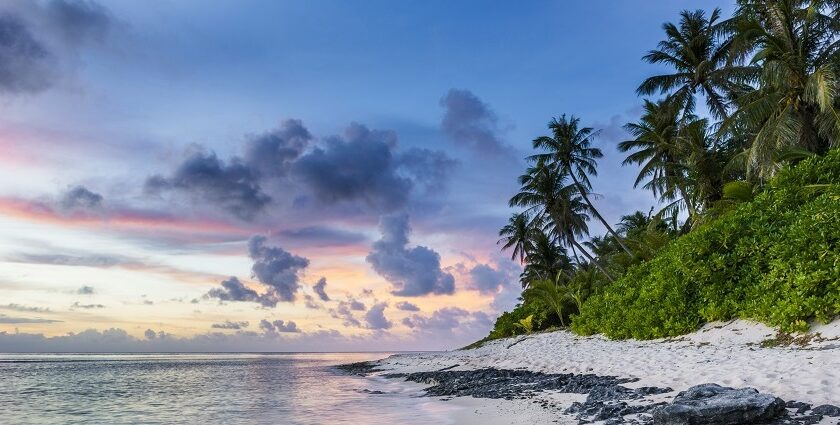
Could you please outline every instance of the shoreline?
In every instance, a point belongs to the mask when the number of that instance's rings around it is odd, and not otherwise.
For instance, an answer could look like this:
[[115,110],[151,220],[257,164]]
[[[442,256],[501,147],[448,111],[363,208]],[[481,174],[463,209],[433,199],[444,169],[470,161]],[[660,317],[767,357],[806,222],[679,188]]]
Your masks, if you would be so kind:
[[612,341],[599,336],[581,337],[562,331],[491,341],[476,349],[434,353],[397,354],[368,364],[345,368],[348,372],[416,382],[426,385],[426,396],[453,400],[463,407],[457,423],[466,423],[501,414],[505,423],[544,421],[547,416],[562,423],[578,423],[582,421],[608,421],[612,423],[650,423],[653,409],[673,402],[679,393],[697,385],[711,383],[736,389],[749,387],[787,403],[784,420],[770,423],[837,424],[840,418],[835,406],[840,404],[840,322],[815,327],[811,334],[797,340],[802,346],[772,346],[777,331],[763,325],[741,320],[709,324],[694,333],[666,340],[638,341]]

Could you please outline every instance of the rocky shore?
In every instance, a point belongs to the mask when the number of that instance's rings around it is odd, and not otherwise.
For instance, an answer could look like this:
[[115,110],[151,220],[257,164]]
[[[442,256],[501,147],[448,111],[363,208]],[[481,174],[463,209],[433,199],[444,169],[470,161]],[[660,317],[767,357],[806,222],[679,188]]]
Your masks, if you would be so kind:
[[560,374],[488,368],[473,370],[443,370],[407,373],[387,373],[379,362],[366,362],[339,366],[344,372],[362,375],[378,374],[388,379],[400,379],[428,385],[424,396],[446,399],[466,396],[491,399],[535,399],[539,393],[550,392],[587,395],[585,400],[564,408],[544,402],[540,403],[542,408],[555,409],[562,415],[574,418],[579,423],[682,425],[706,424],[713,425],[760,424],[796,424],[811,425],[820,423],[827,418],[838,418],[834,423],[840,423],[840,407],[829,405],[813,407],[809,404],[792,400],[787,402],[769,394],[763,394],[752,388],[730,388],[714,384],[701,384],[681,392],[670,402],[656,401],[649,397],[674,392],[672,388],[644,387],[631,388],[622,385],[639,381],[638,379],[609,376]]
[[[580,337],[561,331],[494,341],[475,349],[435,353],[400,354],[374,362],[342,366],[343,372],[388,379],[399,379],[424,385],[423,396],[444,400],[481,400],[499,405],[516,406],[517,412],[507,411],[508,417],[497,423],[529,423],[528,415],[542,419],[547,415],[559,423],[652,424],[673,425],[713,424],[801,424],[840,425],[840,323],[823,328],[804,345],[781,346],[765,342],[777,339],[775,330],[753,323],[736,321],[722,324],[711,324],[695,333],[676,339],[652,341],[612,341],[599,337]],[[470,422],[483,424],[493,416],[488,412],[483,418]]]

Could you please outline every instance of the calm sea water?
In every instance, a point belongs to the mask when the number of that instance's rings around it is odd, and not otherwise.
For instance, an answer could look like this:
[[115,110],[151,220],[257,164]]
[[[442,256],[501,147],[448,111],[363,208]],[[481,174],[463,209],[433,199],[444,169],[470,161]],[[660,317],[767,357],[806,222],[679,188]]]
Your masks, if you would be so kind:
[[451,408],[444,402],[419,397],[419,386],[388,380],[343,375],[329,366],[338,364],[386,357],[387,353],[365,354],[112,354],[105,355],[0,354],[0,424],[320,424],[448,424]]

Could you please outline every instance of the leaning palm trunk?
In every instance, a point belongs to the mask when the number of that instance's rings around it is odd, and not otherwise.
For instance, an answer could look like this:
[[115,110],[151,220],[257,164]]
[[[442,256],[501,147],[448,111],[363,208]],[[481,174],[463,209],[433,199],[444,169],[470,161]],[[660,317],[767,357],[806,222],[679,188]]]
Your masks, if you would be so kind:
[[582,197],[589,206],[594,215],[599,219],[606,228],[611,235],[615,238],[618,243],[625,252],[632,257],[633,253],[627,248],[622,239],[612,228],[595,208],[591,201],[590,201],[586,192],[573,173],[570,172],[569,174]]
[[601,271],[611,282],[615,281],[614,279],[599,262],[595,259],[576,241],[572,239],[573,246],[576,246],[587,259]]

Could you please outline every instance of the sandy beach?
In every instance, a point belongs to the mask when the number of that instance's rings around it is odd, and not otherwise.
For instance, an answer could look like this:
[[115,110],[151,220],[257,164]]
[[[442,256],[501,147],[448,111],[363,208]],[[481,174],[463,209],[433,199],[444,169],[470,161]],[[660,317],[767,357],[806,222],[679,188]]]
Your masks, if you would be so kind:
[[[840,403],[840,322],[814,327],[810,333],[797,344],[781,346],[768,342],[777,336],[776,330],[760,324],[744,321],[708,324],[696,332],[676,339],[643,341],[612,341],[600,336],[580,337],[564,331],[535,334],[490,342],[477,349],[432,353],[404,354],[392,356],[377,363],[378,374],[429,372],[444,370],[465,371],[489,368],[561,374],[612,376],[635,380],[622,386],[631,388],[651,387],[672,388],[670,392],[646,397],[633,403],[669,402],[679,392],[697,384],[714,383],[733,388],[750,387],[788,401],[805,402],[814,406]],[[563,413],[573,402],[585,400],[586,394],[569,394],[546,391],[524,400],[514,400],[455,397],[450,402],[458,406],[455,423],[509,424],[551,422],[576,423],[575,417]],[[820,423],[837,423],[838,418],[826,417]]]

